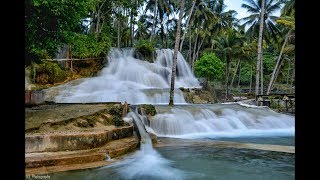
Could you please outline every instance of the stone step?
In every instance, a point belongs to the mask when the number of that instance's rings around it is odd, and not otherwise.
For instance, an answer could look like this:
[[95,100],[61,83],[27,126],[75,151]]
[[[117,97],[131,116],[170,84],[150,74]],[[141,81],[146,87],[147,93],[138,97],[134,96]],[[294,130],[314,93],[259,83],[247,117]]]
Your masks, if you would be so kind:
[[[105,161],[108,157],[115,158],[133,151],[138,148],[139,144],[139,139],[134,136],[112,141],[103,146],[102,147],[88,150],[65,151],[55,152],[44,152],[30,153],[26,153],[25,157],[25,161],[26,173],[29,172],[40,172],[47,173],[45,167],[57,167],[64,166],[68,165],[69,169],[74,165],[74,169],[78,169],[76,165],[79,164],[84,164],[96,162]],[[52,172],[54,168],[49,168]]]
[[129,137],[133,135],[133,126],[123,126],[125,127],[120,127],[109,130],[104,130],[89,132],[69,132],[71,133],[65,132],[58,133],[40,134],[25,135],[25,153],[40,152],[52,152],[69,150],[71,151],[75,150],[90,149],[100,147],[111,141],[124,138]]

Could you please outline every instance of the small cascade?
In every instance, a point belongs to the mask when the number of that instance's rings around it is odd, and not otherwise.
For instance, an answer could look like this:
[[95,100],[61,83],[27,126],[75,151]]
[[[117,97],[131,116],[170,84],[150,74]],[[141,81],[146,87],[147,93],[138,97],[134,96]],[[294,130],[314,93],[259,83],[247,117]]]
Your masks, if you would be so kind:
[[[85,79],[83,82],[77,85],[68,87],[61,91],[55,99],[55,102],[62,103],[74,103],[97,102],[124,102],[126,101],[131,104],[141,104],[145,103],[156,104],[167,104],[169,101],[169,91],[171,79],[171,71],[173,59],[173,51],[170,49],[165,49],[157,50],[157,56],[155,62],[152,63],[134,58],[133,53],[135,49],[112,49],[108,56],[108,66],[101,70],[99,76]],[[192,73],[187,63],[181,54],[179,52],[177,62],[177,76],[175,86],[175,97],[174,102],[177,104],[186,104],[182,92],[177,88],[182,87],[200,87],[200,83]]]
[[131,117],[133,120],[139,131],[139,132],[141,139],[141,145],[140,143],[141,150],[145,152],[146,153],[152,150],[152,143],[151,139],[144,126],[143,122],[139,116],[140,116],[139,114],[131,111],[127,115],[127,117]]
[[227,137],[250,136],[290,136],[294,135],[295,122],[293,116],[277,113],[268,108],[254,107],[247,107],[236,104],[215,104],[211,105],[177,105],[173,107],[161,106],[155,106],[158,114],[150,119],[151,124],[150,125],[156,134],[157,136],[189,138],[206,137]]
[[132,119],[138,128],[141,139],[140,144],[140,150],[131,156],[128,157],[124,160],[118,163],[112,165],[109,167],[116,167],[123,179],[185,179],[186,176],[184,172],[178,169],[173,168],[170,161],[162,157],[158,152],[153,149],[151,139],[144,126],[141,117],[143,117],[136,112],[132,111],[127,114],[126,119]]

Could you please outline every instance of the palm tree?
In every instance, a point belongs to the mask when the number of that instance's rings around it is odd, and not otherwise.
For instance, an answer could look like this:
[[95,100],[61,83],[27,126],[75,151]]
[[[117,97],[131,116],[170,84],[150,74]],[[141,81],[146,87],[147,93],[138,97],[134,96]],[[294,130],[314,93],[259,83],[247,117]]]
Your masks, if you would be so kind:
[[[156,33],[156,28],[158,24],[159,23],[160,23],[160,35],[162,43],[162,46],[164,43],[165,33],[164,29],[165,19],[169,20],[168,19],[170,14],[172,14],[174,10],[174,1],[172,0],[151,0],[147,2],[145,12],[145,14],[147,10],[150,10],[150,12],[153,12],[153,24],[151,32],[150,41]],[[157,19],[159,18],[160,21],[158,23]]]
[[196,2],[196,4],[194,8],[194,12],[191,17],[191,25],[193,28],[194,33],[190,33],[190,38],[194,37],[195,38],[193,48],[193,50],[190,49],[192,48],[190,45],[189,50],[190,64],[193,72],[194,68],[194,63],[197,58],[199,54],[199,50],[200,50],[203,43],[206,38],[210,33],[210,29],[212,29],[214,20],[216,19],[214,14],[210,8],[209,9],[206,2],[205,4],[205,2],[201,0]]
[[236,31],[232,29],[229,29],[228,31],[223,34],[224,35],[217,38],[216,39],[215,44],[216,46],[214,50],[220,58],[220,59],[224,59],[226,62],[226,78],[225,82],[226,92],[226,101],[229,94],[229,70],[230,62],[236,58],[238,58],[242,53],[241,48],[243,44],[244,40],[244,37],[242,36]]
[[[281,9],[281,5],[284,3],[284,0],[247,0],[243,0],[248,4],[242,4],[243,9],[244,8],[248,10],[246,11],[252,14],[247,17],[245,17],[240,20],[244,21],[243,25],[245,26],[249,26],[249,27],[246,33],[247,33],[249,37],[254,38],[255,38],[259,36],[259,31],[261,16],[262,6],[263,5],[264,6],[263,25],[266,30],[267,31],[263,31],[263,39],[268,43],[270,42],[270,38],[271,38],[276,41],[278,40],[277,35],[281,33],[275,22],[278,17],[272,15],[272,14]],[[265,2],[262,4],[262,1]]]
[[[282,11],[283,13],[281,17],[279,19],[278,17],[277,23],[286,27],[285,29],[287,32],[286,36],[285,37],[284,42],[281,49],[277,62],[274,69],[268,86],[267,93],[268,94],[270,94],[271,89],[273,85],[277,78],[279,71],[281,65],[282,55],[285,49],[286,43],[287,45],[288,40],[294,40],[295,36],[295,17],[294,19],[295,9],[291,10],[288,7],[294,8],[294,0],[291,0],[283,7],[286,8],[286,11]],[[287,14],[291,15],[289,16],[285,15]]]
[[181,39],[180,48],[180,50],[178,51],[182,52],[182,49],[184,41],[185,36],[187,31],[189,27],[190,20],[192,16],[193,11],[196,3],[196,0],[193,0],[192,3],[192,4],[188,17],[186,24],[185,30]]
[[182,20],[183,16],[184,6],[184,0],[182,0],[180,4],[180,8],[178,24],[177,28],[175,44],[174,54],[173,58],[172,73],[171,79],[170,94],[169,105],[172,106],[174,105],[173,101],[174,97],[174,88],[176,72],[177,57],[178,53],[180,39],[181,25]]
[[[238,57],[238,61],[235,70],[234,68],[234,72],[230,85],[232,88],[234,80],[239,66],[242,61],[245,62],[250,62],[252,61],[254,56],[257,51],[256,44],[257,44],[256,41],[251,41],[251,42],[247,40],[246,42],[245,40],[243,44],[240,48],[241,53]],[[250,81],[250,87],[252,83]],[[240,76],[240,71],[239,74]],[[251,68],[252,70],[252,67]],[[250,88],[251,90],[251,87]]]
[[[263,94],[263,75],[262,68],[263,60],[262,62],[263,49],[262,44],[264,36],[268,43],[270,36],[274,38],[277,42],[277,36],[280,32],[276,26],[275,27],[274,21],[276,17],[270,15],[275,11],[280,9],[283,1],[267,0],[244,0],[249,4],[242,4],[242,7],[247,9],[247,11],[251,13],[251,15],[242,19],[245,21],[244,25],[251,25],[247,31],[252,37],[256,37],[256,33],[259,32],[258,37],[258,53],[256,73],[256,88],[255,92],[257,96],[259,93],[259,78],[261,78],[261,94]],[[267,31],[263,31],[265,25]],[[259,31],[257,31],[258,29],[259,27]]]

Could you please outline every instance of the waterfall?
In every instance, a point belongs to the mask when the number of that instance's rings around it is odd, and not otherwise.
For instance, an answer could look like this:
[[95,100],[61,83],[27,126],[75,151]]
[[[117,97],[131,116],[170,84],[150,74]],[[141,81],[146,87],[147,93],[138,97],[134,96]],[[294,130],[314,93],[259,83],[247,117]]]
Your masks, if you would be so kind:
[[141,119],[140,115],[136,112],[137,113],[130,111],[127,115],[127,117],[131,117],[136,125],[139,131],[139,132],[141,139],[140,147],[143,152],[146,153],[151,152],[152,150],[152,142],[150,137],[145,128],[142,120]]
[[108,167],[117,167],[119,173],[122,177],[122,179],[185,179],[186,177],[185,172],[182,171],[171,166],[171,162],[160,155],[157,151],[153,149],[151,139],[144,126],[142,120],[142,116],[136,112],[132,111],[127,114],[126,118],[132,118],[136,125],[139,131],[141,137],[140,150],[131,156],[128,157],[124,160],[120,162],[114,164]]
[[211,105],[177,105],[173,107],[161,106],[155,106],[158,114],[150,119],[150,125],[157,136],[189,138],[214,137],[228,137],[251,136],[290,136],[294,135],[294,131],[295,125],[294,116],[287,115],[278,113],[266,107],[247,107],[236,104],[215,104]]
[[[101,71],[97,77],[88,78],[78,85],[72,86],[60,91],[59,95],[55,98],[55,102],[62,103],[74,103],[97,102],[124,102],[126,101],[131,104],[140,104],[144,103],[159,104],[167,104],[169,101],[169,92],[171,76],[171,68],[173,60],[173,50],[169,49],[165,49],[157,50],[157,56],[155,62],[151,63],[134,58],[134,49],[112,49],[108,56],[108,65],[103,69]],[[182,87],[200,87],[199,81],[197,79],[191,71],[183,56],[179,52],[177,60],[177,76],[175,86],[175,97],[174,102],[177,104],[186,104],[182,92],[177,88]]]

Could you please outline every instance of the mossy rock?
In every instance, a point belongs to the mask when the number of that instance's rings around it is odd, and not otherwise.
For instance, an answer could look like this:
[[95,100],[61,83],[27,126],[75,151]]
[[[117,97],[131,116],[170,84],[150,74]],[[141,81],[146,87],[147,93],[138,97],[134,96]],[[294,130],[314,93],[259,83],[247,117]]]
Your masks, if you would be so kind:
[[122,105],[120,106],[114,106],[109,109],[109,114],[113,115],[111,116],[116,116],[120,118],[121,117],[122,117],[123,106]]
[[144,111],[146,115],[150,115],[153,116],[157,114],[156,110],[154,106],[150,104],[142,104],[144,105],[140,105],[138,111],[141,115],[142,114],[141,111]]
[[155,45],[155,43],[151,41],[151,42],[148,40],[140,40],[136,43],[135,48],[136,48],[135,50],[135,54],[139,54],[140,57],[140,54],[143,58],[143,60],[147,60],[148,62],[153,63],[153,54],[155,51],[154,43]]
[[124,120],[121,120],[123,119],[116,116],[113,116],[112,120],[114,124],[114,125],[118,127],[119,126],[123,126],[125,124]]
[[33,79],[35,76],[35,82],[39,84],[52,84],[60,82],[62,82],[67,79],[67,74],[65,70],[58,64],[54,62],[44,61],[43,61],[38,64],[34,63],[33,63],[30,68],[30,79]]

